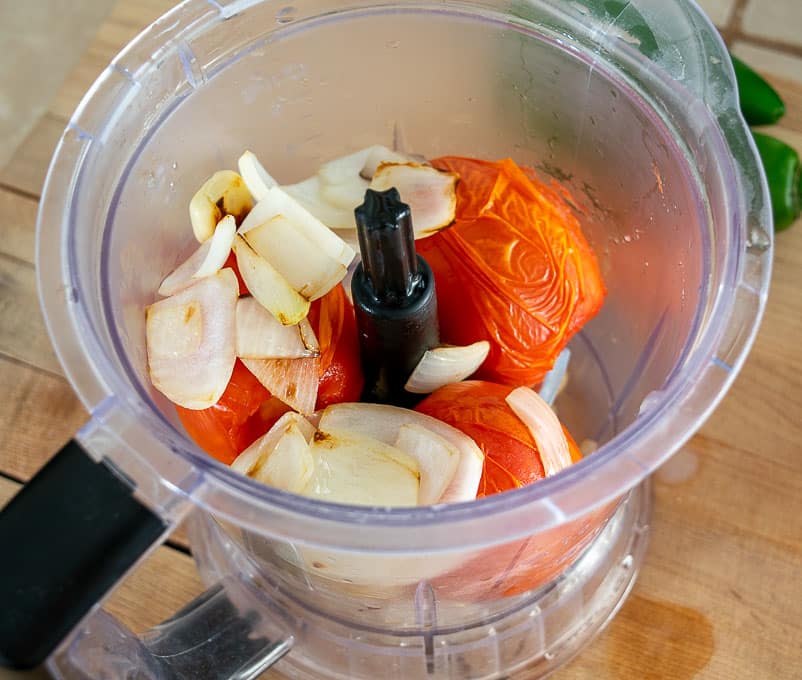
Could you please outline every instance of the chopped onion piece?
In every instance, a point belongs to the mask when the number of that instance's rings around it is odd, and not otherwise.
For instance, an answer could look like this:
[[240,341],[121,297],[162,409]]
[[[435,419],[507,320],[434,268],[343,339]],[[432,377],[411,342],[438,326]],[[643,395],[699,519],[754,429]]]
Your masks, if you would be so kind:
[[484,455],[477,446],[474,451],[462,451],[454,476],[438,501],[442,504],[466,502],[476,499],[484,467]]
[[321,180],[325,184],[337,184],[350,181],[354,178],[358,178],[365,164],[367,159],[374,147],[368,147],[347,155],[333,159],[322,164],[317,173]]
[[369,182],[358,175],[347,181],[336,184],[322,184],[321,191],[321,198],[334,207],[352,211],[364,202],[365,193],[369,186]]
[[270,430],[252,444],[235,459],[231,465],[232,469],[263,482],[293,493],[300,493],[311,479],[314,463],[309,447],[309,442],[316,429],[302,416],[291,411],[280,417]]
[[313,476],[304,491],[305,495],[336,503],[389,507],[418,505],[419,475],[416,461],[410,456],[396,448],[374,439],[347,432],[331,430],[317,431],[313,437],[311,449],[315,464]]
[[320,354],[320,345],[308,318],[304,318],[298,323],[300,336],[303,344],[309,354],[316,356]]
[[320,362],[319,357],[306,357],[294,359],[241,359],[245,366],[272,395],[303,415],[310,416],[314,411],[317,396]]
[[252,196],[255,201],[261,201],[272,187],[277,186],[277,182],[265,169],[259,161],[255,154],[247,150],[238,160],[238,168],[243,180]]
[[226,215],[217,226],[213,237],[200,245],[192,255],[164,280],[158,290],[159,295],[168,296],[175,294],[198,279],[214,274],[222,268],[230,253],[236,231],[236,223],[232,216]]
[[[356,228],[353,210],[363,202],[365,192],[376,169],[381,163],[394,162],[408,162],[412,158],[379,145],[375,145],[323,164],[316,175],[299,183],[282,187],[285,192],[293,198],[320,221],[332,229],[351,230]],[[346,238],[347,243],[352,246],[356,239]]]
[[217,172],[205,182],[191,200],[189,208],[191,222],[194,234],[199,243],[211,238],[219,221],[226,215],[232,215],[239,223],[251,209],[252,205],[251,195],[242,178],[236,172],[225,170]]
[[188,259],[181,264],[170,274],[163,280],[157,292],[162,296],[169,296],[174,294],[185,288],[195,282],[194,275],[204,263],[210,250],[213,238],[206,241],[199,246]]
[[273,450],[253,476],[257,480],[289,492],[301,493],[310,481],[314,472],[314,459],[311,453],[309,444],[297,426],[293,424],[288,426]]
[[[352,272],[355,268],[359,260],[359,249],[358,234],[354,224],[353,228],[343,229],[338,228],[333,231],[357,252],[357,256],[349,267],[349,272]],[[344,280],[343,284],[350,296],[350,283],[346,285]]]
[[319,426],[323,430],[334,430],[350,432],[373,438],[388,444],[394,444],[397,440],[400,427],[409,424],[416,424],[438,435],[456,447],[459,452],[459,460],[455,474],[439,502],[461,502],[475,499],[481,477],[484,459],[482,451],[470,437],[440,420],[408,409],[386,405],[362,403],[341,403],[327,407],[322,413]]
[[316,175],[299,183],[282,187],[285,192],[294,199],[316,218],[332,229],[355,231],[356,225],[353,210],[339,208],[325,201],[321,195],[322,185],[320,178]]
[[371,180],[375,174],[377,169],[381,164],[388,163],[405,163],[414,160],[409,156],[380,145],[371,146],[359,175],[366,180]]
[[150,305],[146,310],[146,344],[150,377],[153,385],[173,402],[188,409],[204,409],[216,403],[225,389],[233,371],[235,359],[235,307],[238,295],[238,283],[233,270],[226,268],[215,274],[204,278],[173,296]]
[[354,258],[355,252],[328,227],[280,187],[274,187],[268,191],[265,198],[259,202],[240,228],[240,234],[245,235],[248,231],[269,221],[274,217],[281,216],[291,223],[293,227],[327,255],[347,267]]
[[411,393],[428,394],[445,385],[461,381],[474,373],[481,365],[489,354],[490,344],[486,341],[479,341],[467,346],[445,346],[426,351],[405,385],[405,389]]
[[[282,324],[261,305],[254,297],[242,297],[237,301],[236,316],[236,336],[237,356],[241,358],[258,359],[298,358],[319,355],[319,349],[309,349],[318,344],[307,318],[303,319],[299,325],[286,326]],[[301,326],[305,321],[306,327],[302,330]]]
[[324,252],[318,244],[314,243],[292,222],[283,215],[274,215],[268,221],[248,231],[244,237],[255,252],[265,259],[300,295],[310,300],[318,299],[327,293],[345,277],[347,267]]
[[310,304],[309,300],[300,295],[270,263],[256,253],[242,237],[238,235],[234,239],[233,249],[236,255],[239,271],[250,293],[280,322],[285,325],[295,325],[308,314]]
[[511,391],[506,400],[510,407],[528,428],[534,439],[547,477],[556,473],[572,464],[568,443],[561,424],[556,415],[546,402],[533,390],[527,387],[520,387]]
[[459,453],[454,445],[430,430],[413,423],[400,426],[395,446],[417,460],[420,476],[420,489],[418,501],[420,505],[429,505],[437,503],[454,477],[459,460]]
[[402,201],[410,206],[413,225],[416,239],[425,238],[448,226],[454,221],[456,212],[456,185],[458,178],[456,174],[441,171],[431,167],[415,163],[384,163],[379,166],[370,184],[371,189],[382,191],[395,187],[399,192]]
[[210,248],[205,259],[198,270],[193,274],[193,278],[199,279],[214,274],[222,268],[230,254],[237,228],[235,218],[231,215],[226,215],[218,224],[211,239],[207,239],[210,243]]

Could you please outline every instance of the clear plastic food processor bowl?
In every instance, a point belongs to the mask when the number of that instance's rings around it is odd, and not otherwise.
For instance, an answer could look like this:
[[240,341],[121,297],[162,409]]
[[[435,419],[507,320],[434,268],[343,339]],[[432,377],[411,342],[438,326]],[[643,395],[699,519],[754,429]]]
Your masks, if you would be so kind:
[[[136,637],[100,611],[90,616],[51,660],[51,670],[63,677],[169,677],[160,652],[193,637],[176,632],[215,628],[214,604],[222,593],[251,628],[229,655],[210,655],[199,677],[229,677],[253,678],[288,650],[274,670],[292,678],[501,678],[526,668],[528,679],[551,671],[572,656],[608,621],[629,591],[644,552],[649,518],[648,475],[691,436],[723,396],[745,358],[763,309],[769,280],[772,228],[766,191],[751,138],[738,112],[733,73],[722,42],[700,10],[689,1],[442,0],[437,2],[188,0],[153,24],[117,57],[86,95],[61,139],[48,177],[39,221],[38,272],[47,324],[64,369],[92,416],[79,438],[87,449],[125,474],[136,486],[136,496],[174,524],[189,515],[192,549],[204,580],[218,589],[161,627]],[[555,407],[576,440],[598,441],[598,450],[557,476],[524,488],[462,505],[397,509],[338,506],[294,496],[242,477],[202,453],[184,433],[170,404],[150,386],[146,370],[143,311],[163,278],[194,246],[188,219],[188,200],[211,172],[232,167],[245,148],[256,152],[273,175],[286,184],[311,175],[322,161],[377,142],[429,157],[447,154],[514,159],[560,181],[573,195],[583,228],[600,260],[609,295],[599,315],[573,340],[568,382]]]

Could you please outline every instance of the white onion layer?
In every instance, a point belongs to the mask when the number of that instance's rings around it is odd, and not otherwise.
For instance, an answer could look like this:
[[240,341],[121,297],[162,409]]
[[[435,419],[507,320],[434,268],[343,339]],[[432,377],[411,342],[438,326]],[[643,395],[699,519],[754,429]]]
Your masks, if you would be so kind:
[[290,492],[299,493],[304,489],[312,475],[314,464],[308,444],[315,431],[314,427],[302,416],[292,411],[281,416],[267,433],[255,441],[232,462],[231,468],[245,475]]
[[456,185],[458,178],[456,174],[438,170],[432,167],[415,163],[384,163],[379,165],[370,184],[370,188],[380,192],[393,187],[397,189],[403,202],[409,205],[416,239],[424,238],[432,235],[453,223],[456,213]]
[[270,263],[255,252],[252,247],[238,234],[234,239],[233,249],[236,255],[238,268],[248,290],[258,302],[264,306],[283,325],[295,325],[307,316],[310,305],[309,300],[300,295]]
[[197,279],[214,274],[222,268],[230,253],[236,231],[236,223],[232,216],[228,215],[219,222],[212,237],[200,245],[192,255],[173,272],[165,278],[157,291],[161,296],[171,296],[191,284]]
[[232,215],[238,219],[242,218],[251,210],[252,202],[251,195],[241,176],[234,171],[224,170],[215,173],[206,181],[191,199],[189,207],[190,219],[196,239],[201,243],[211,238],[219,221],[226,215]]
[[410,376],[405,386],[405,390],[419,394],[428,394],[445,385],[461,381],[473,374],[481,365],[489,354],[490,344],[486,341],[479,341],[467,346],[445,346],[427,350]]
[[459,452],[459,461],[454,476],[440,499],[440,503],[465,501],[475,499],[481,477],[484,459],[482,451],[470,437],[440,420],[411,410],[393,406],[363,403],[342,403],[327,407],[322,413],[319,427],[324,430],[333,429],[355,433],[374,438],[391,445],[397,441],[399,430],[403,425],[416,424],[438,435],[456,447]]
[[265,169],[256,156],[256,155],[247,150],[238,160],[238,168],[243,180],[252,196],[255,201],[261,201],[272,187],[277,185],[276,181]]
[[236,358],[235,325],[235,310],[238,294],[238,283],[233,270],[226,268],[215,274],[204,278],[174,295],[150,305],[146,310],[146,344],[150,377],[153,385],[173,402],[188,409],[204,409],[216,403],[225,389],[231,376]]
[[555,413],[543,399],[533,390],[527,387],[518,387],[510,392],[506,399],[509,406],[527,427],[534,438],[547,477],[553,475],[572,464],[568,443],[561,424]]
[[305,357],[294,359],[241,359],[245,366],[272,395],[303,415],[310,416],[314,411],[318,390],[320,357]]
[[315,464],[313,476],[302,494],[330,502],[384,507],[413,506],[418,504],[419,484],[419,473],[416,460],[394,447],[377,440],[350,432],[320,429],[313,437],[311,449]]
[[413,457],[417,461],[420,474],[420,490],[418,500],[419,505],[431,505],[439,502],[444,492],[454,477],[459,461],[459,452],[454,445],[430,430],[419,425],[411,423],[400,427],[395,445],[399,449]]
[[[319,354],[319,346],[307,318],[297,325],[284,326],[253,297],[242,297],[237,301],[236,318],[236,331],[237,357],[255,359],[301,358]],[[307,327],[302,332],[301,323],[305,323]]]

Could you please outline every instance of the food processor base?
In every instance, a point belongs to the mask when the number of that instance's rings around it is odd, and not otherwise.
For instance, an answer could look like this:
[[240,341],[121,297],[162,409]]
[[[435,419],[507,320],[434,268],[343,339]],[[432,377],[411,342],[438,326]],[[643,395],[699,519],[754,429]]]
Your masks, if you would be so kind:
[[634,583],[646,551],[652,507],[651,483],[648,479],[630,492],[597,538],[568,570],[549,584],[515,601],[515,606],[490,620],[478,620],[474,625],[445,627],[440,621],[426,631],[396,630],[336,620],[311,610],[273,584],[268,575],[255,573],[246,556],[208,514],[196,513],[190,522],[190,537],[203,579],[211,583],[226,579],[230,584],[232,572],[247,594],[232,598],[251,607],[261,600],[260,614],[275,634],[277,625],[292,642],[292,649],[272,670],[270,676],[302,680],[427,679],[481,680],[546,677],[579,653],[607,624],[622,605]]

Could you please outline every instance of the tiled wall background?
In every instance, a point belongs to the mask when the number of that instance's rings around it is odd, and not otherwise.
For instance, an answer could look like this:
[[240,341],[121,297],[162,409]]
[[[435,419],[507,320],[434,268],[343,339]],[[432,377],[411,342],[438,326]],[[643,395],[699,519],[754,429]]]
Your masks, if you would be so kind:
[[757,70],[765,72],[802,83],[802,0],[699,0],[699,3],[719,29],[734,53]]

